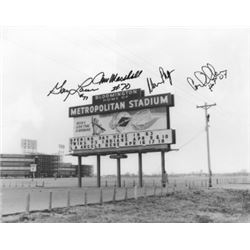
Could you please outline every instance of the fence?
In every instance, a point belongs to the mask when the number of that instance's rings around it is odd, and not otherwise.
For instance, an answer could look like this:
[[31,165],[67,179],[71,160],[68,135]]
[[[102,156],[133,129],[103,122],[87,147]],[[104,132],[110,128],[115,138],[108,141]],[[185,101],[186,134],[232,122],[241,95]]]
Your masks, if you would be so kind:
[[155,186],[139,188],[138,186],[132,187],[128,187],[116,188],[118,187],[108,188],[104,187],[100,188],[87,188],[71,190],[66,189],[62,190],[43,190],[31,192],[28,190],[18,197],[19,201],[17,201],[18,206],[13,205],[13,200],[17,200],[12,196],[12,206],[10,206],[6,203],[4,204],[6,208],[2,214],[4,215],[24,212],[29,213],[32,211],[50,210],[57,208],[62,208],[66,207],[68,208],[72,206],[81,205],[87,206],[91,204],[101,204],[112,202],[122,201],[126,201],[130,199],[138,200],[140,198],[145,198],[151,196],[161,196],[176,192],[178,189],[182,189],[182,187],[168,185],[167,187],[163,188],[159,186]]
[[[164,188],[155,186],[152,188],[142,187],[144,188],[139,188],[136,186],[133,188],[119,188],[119,189],[115,187],[112,189],[99,188],[97,193],[99,194],[90,200],[88,198],[90,195],[91,191],[86,190],[82,190],[82,202],[76,202],[72,203],[72,197],[74,197],[74,191],[68,190],[65,194],[65,205],[59,206],[53,206],[53,191],[48,191],[47,207],[45,203],[43,209],[41,206],[41,210],[47,210],[51,211],[53,208],[66,207],[68,208],[75,205],[82,205],[87,206],[93,204],[98,204],[103,205],[101,204],[109,202],[126,201],[130,199],[138,200],[140,198],[145,198],[151,196],[163,196],[175,192],[176,188],[174,186],[170,187],[170,186]],[[22,212],[30,213],[32,211],[31,206],[32,202],[31,195],[30,191],[26,196],[26,201],[25,208]],[[106,196],[104,200],[104,193],[106,190]],[[107,197],[107,192],[109,194]],[[76,194],[79,195],[79,192]]]
[[[208,188],[208,179],[202,179],[198,180],[186,179],[181,180],[175,179],[170,181],[166,188],[161,187],[159,180],[151,179],[144,183],[143,188],[139,188],[134,180],[129,182],[128,183],[125,179],[121,188],[116,187],[115,182],[111,183],[107,180],[102,182],[103,186],[101,188],[91,187],[86,187],[81,188],[73,187],[63,187],[59,188],[55,187],[46,187],[46,180],[33,181],[31,186],[27,181],[27,187],[21,181],[19,185],[12,180],[11,184],[2,190],[2,215],[17,213],[44,210],[51,210],[55,208],[69,207],[77,205],[102,204],[109,202],[113,202],[131,199],[135,199],[136,200],[142,197],[166,195],[171,192],[173,193],[178,190],[202,188]],[[249,183],[249,180],[245,179],[213,178],[213,186],[223,187],[224,184],[245,183]]]
[[[1,179],[1,183],[0,188],[39,188],[62,187],[72,187],[77,186],[77,178],[63,178],[61,179],[47,178],[45,179],[33,179],[35,180],[27,179]],[[207,186],[207,181],[208,181],[207,177],[195,177],[197,178],[187,177],[169,177],[169,183],[175,185],[183,185],[188,186],[186,185],[201,186]],[[213,178],[213,185],[238,184],[250,184],[250,180],[248,176],[236,177],[223,177],[217,176]],[[124,179],[122,182],[122,187],[133,187],[138,185],[138,181],[136,177],[124,177]],[[160,177],[145,177],[143,185],[150,186],[161,185],[161,181]],[[115,178],[102,178],[102,187],[113,187],[117,185]],[[82,182],[84,187],[96,187],[96,178],[83,178]]]

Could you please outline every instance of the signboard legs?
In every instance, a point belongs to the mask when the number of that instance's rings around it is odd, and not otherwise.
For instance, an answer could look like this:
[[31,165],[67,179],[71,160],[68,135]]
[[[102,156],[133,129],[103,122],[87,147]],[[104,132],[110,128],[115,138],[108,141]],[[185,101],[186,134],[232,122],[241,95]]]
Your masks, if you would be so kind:
[[163,151],[161,151],[161,162],[162,176],[162,187],[166,187],[166,177],[165,162],[165,152]]
[[114,155],[110,155],[111,160],[112,159],[116,159],[117,161],[117,186],[120,187],[121,187],[121,164],[120,166],[121,162],[122,157],[123,158],[127,158],[127,155],[123,154],[112,154]]
[[118,187],[121,187],[121,167],[120,162],[121,164],[121,158],[117,158],[117,183]]
[[82,183],[81,168],[81,164],[82,166],[81,161],[81,156],[78,156],[78,187],[82,187]]
[[143,179],[142,164],[142,153],[140,152],[138,153],[138,157],[139,171],[139,187],[143,187]]
[[97,155],[97,187],[101,187],[101,174],[100,171],[101,173],[100,166],[100,155]]

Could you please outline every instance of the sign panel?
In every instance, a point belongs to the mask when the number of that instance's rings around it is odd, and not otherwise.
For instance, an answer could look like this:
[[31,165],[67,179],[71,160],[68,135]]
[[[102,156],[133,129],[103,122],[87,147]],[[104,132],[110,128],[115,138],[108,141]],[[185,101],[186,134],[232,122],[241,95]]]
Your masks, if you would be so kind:
[[131,147],[142,146],[160,145],[165,144],[170,144],[174,142],[173,130],[169,129],[165,129],[161,130],[145,131],[134,132],[115,134],[90,136],[76,137],[70,139],[70,152],[75,151],[81,150],[86,151],[92,151],[96,149],[111,149]]
[[93,105],[99,104],[107,102],[122,101],[126,99],[135,99],[139,98],[144,97],[144,90],[138,89],[133,89],[129,90],[123,91],[109,93],[105,94],[98,95],[94,95],[92,98],[92,101]]
[[30,171],[32,172],[36,172],[37,168],[37,164],[30,164]]
[[21,147],[22,151],[24,154],[27,153],[36,153],[37,151],[37,140],[23,139],[21,141]]
[[74,107],[70,107],[69,110],[69,117],[73,117],[86,116],[99,114],[110,113],[125,111],[136,110],[154,107],[171,106],[175,105],[174,104],[174,100],[173,95],[169,94],[164,94],[160,95],[155,95],[134,99],[127,99],[123,101],[117,101],[98,104],[94,105],[95,104]]
[[156,108],[151,108],[138,110],[126,111],[119,112],[111,114],[101,114],[89,116],[79,117],[74,118],[74,137],[102,135],[121,133],[136,132],[141,131],[152,130],[167,129],[167,124],[166,107],[158,107]]

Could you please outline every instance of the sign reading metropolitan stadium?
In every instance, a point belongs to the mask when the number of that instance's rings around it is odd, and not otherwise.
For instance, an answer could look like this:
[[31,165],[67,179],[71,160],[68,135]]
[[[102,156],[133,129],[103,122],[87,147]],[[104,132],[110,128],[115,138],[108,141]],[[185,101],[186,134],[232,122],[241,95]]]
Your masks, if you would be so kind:
[[[77,154],[87,155],[117,153],[143,151],[150,151],[165,150],[167,145],[175,143],[175,131],[169,128],[169,107],[174,106],[174,96],[170,94],[165,94],[148,96],[144,97],[144,91],[137,90],[124,93],[127,91],[105,94],[106,95],[93,96],[93,104],[69,108],[69,117],[74,117],[74,137],[70,139],[70,153]],[[105,98],[104,102],[101,98]]]
[[85,116],[103,113],[119,112],[120,111],[146,108],[164,106],[173,106],[173,95],[169,94],[164,94],[162,95],[157,95],[145,97],[134,99],[129,99],[121,101],[110,102],[101,104],[96,104],[73,107],[69,107],[69,117]]

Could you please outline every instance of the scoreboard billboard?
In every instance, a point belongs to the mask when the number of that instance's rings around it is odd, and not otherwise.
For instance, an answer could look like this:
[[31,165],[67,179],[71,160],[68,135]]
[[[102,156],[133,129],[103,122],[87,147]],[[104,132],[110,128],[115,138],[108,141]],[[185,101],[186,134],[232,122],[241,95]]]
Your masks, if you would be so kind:
[[70,150],[71,154],[78,153],[93,155],[99,153],[107,154],[109,153],[137,151],[137,149],[141,151],[153,149],[153,150],[162,149],[170,144],[175,143],[175,131],[169,128],[170,120],[169,122],[168,107],[175,105],[173,95],[169,94],[150,96],[144,96],[144,92],[136,91],[126,97],[116,92],[117,98],[110,99],[107,93],[104,100],[115,100],[113,101],[101,101],[102,95],[93,97],[93,104],[69,108],[69,116],[74,118],[74,137],[70,139]]

